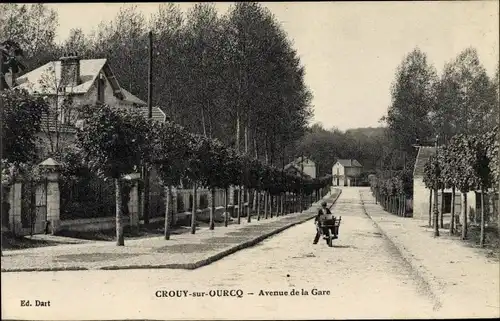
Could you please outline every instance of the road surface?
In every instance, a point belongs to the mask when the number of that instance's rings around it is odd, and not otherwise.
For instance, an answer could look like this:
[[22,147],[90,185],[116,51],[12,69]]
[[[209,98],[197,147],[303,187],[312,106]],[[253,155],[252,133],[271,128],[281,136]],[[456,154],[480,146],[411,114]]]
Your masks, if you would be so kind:
[[[358,190],[346,188],[333,209],[334,214],[343,216],[339,239],[334,241],[334,248],[328,247],[323,241],[313,246],[314,230],[313,222],[309,221],[285,231],[251,248],[243,250],[205,267],[195,270],[154,270],[84,271],[3,273],[2,278],[2,318],[45,319],[134,319],[256,319],[381,318],[427,318],[438,317],[442,311],[436,310],[437,304],[423,282],[416,277],[391,245],[363,212]],[[21,306],[22,299],[35,305],[35,301],[44,302],[46,306]]]

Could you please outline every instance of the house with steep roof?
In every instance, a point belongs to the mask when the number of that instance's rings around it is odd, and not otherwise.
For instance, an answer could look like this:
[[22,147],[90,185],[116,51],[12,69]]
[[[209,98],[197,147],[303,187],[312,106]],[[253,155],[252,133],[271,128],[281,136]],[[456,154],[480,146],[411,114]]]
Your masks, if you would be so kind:
[[[52,61],[23,75],[15,80],[15,88],[27,90],[31,94],[44,96],[48,99],[50,106],[49,112],[43,116],[41,137],[47,144],[41,148],[41,154],[47,154],[53,146],[53,140],[57,137],[59,143],[63,144],[68,141],[72,141],[75,137],[76,127],[78,119],[78,106],[93,105],[99,103],[106,104],[112,107],[138,110],[147,117],[148,113],[147,103],[121,87],[111,68],[107,59],[82,59],[74,52],[63,57],[56,61]],[[160,108],[153,106],[152,117],[158,121],[165,121],[166,116]]]
[[332,186],[356,186],[356,182],[359,178],[363,170],[363,166],[355,159],[338,159],[332,167]]
[[302,175],[305,177],[316,178],[317,176],[317,171],[315,162],[310,159],[310,158],[303,156],[301,156],[296,159],[284,167],[285,171],[293,172],[293,173]]
[[[429,216],[429,206],[431,206],[430,193],[431,191],[424,185],[424,168],[430,157],[435,155],[436,151],[435,147],[425,146],[419,146],[413,172],[413,218],[427,220]],[[445,215],[447,214],[451,214],[452,204],[452,189],[446,189],[438,191],[438,206],[440,213],[442,208]],[[468,193],[467,192],[468,213],[476,211],[477,204],[476,203],[476,193],[473,191]],[[461,212],[461,207],[463,195],[460,191],[456,190],[455,193],[455,215],[459,215]],[[440,207],[442,203],[444,206]]]

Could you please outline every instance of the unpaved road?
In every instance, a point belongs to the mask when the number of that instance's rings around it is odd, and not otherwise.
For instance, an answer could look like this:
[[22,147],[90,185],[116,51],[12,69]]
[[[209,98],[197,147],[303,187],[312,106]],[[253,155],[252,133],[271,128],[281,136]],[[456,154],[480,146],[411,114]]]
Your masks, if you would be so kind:
[[[358,191],[346,189],[333,208],[334,214],[343,216],[339,239],[335,241],[334,248],[329,248],[323,241],[313,246],[314,228],[312,221],[296,226],[277,235],[252,248],[243,250],[210,265],[193,271],[181,270],[142,270],[2,273],[2,318],[43,319],[167,319],[264,319],[377,318],[434,318],[446,316],[426,286],[403,261],[397,252],[363,213]],[[195,291],[208,293],[203,297],[158,298],[156,291],[188,290],[190,294]],[[308,291],[309,295],[277,296],[259,296],[260,290],[289,292],[294,289]],[[242,290],[243,297],[209,297],[209,290]],[[50,301],[50,307],[21,307],[21,300],[40,301]],[[331,292],[324,295],[312,295],[313,289]]]

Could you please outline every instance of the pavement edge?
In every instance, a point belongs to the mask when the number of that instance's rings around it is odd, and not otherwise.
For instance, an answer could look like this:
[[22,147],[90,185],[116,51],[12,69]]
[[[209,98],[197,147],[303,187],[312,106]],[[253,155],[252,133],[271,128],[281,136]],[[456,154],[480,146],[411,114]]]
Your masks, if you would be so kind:
[[[212,263],[243,249],[251,247],[261,242],[266,239],[292,227],[310,220],[315,217],[315,214],[286,225],[285,225],[270,232],[239,244],[235,246],[213,255],[205,259],[192,263],[182,263],[158,265],[144,265],[108,266],[104,266],[96,268],[89,268],[80,266],[64,267],[38,268],[25,268],[1,269],[1,273],[22,272],[45,272],[68,271],[108,270],[148,269],[179,269],[194,270]],[[342,193],[342,189],[337,189],[338,193],[332,201],[332,205],[335,204]],[[322,200],[328,199],[331,195],[330,196],[322,198]]]

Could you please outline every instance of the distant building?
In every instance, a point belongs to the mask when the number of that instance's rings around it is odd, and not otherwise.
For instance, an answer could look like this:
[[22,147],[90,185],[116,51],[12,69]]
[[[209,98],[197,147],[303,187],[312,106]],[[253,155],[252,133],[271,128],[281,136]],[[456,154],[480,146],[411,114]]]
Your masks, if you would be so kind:
[[358,180],[362,172],[363,167],[357,160],[353,159],[338,159],[336,163],[332,166],[332,186],[356,186]]
[[299,157],[292,162],[286,165],[284,169],[287,171],[297,173],[301,173],[311,178],[315,178],[317,177],[316,172],[316,163],[307,157]]

